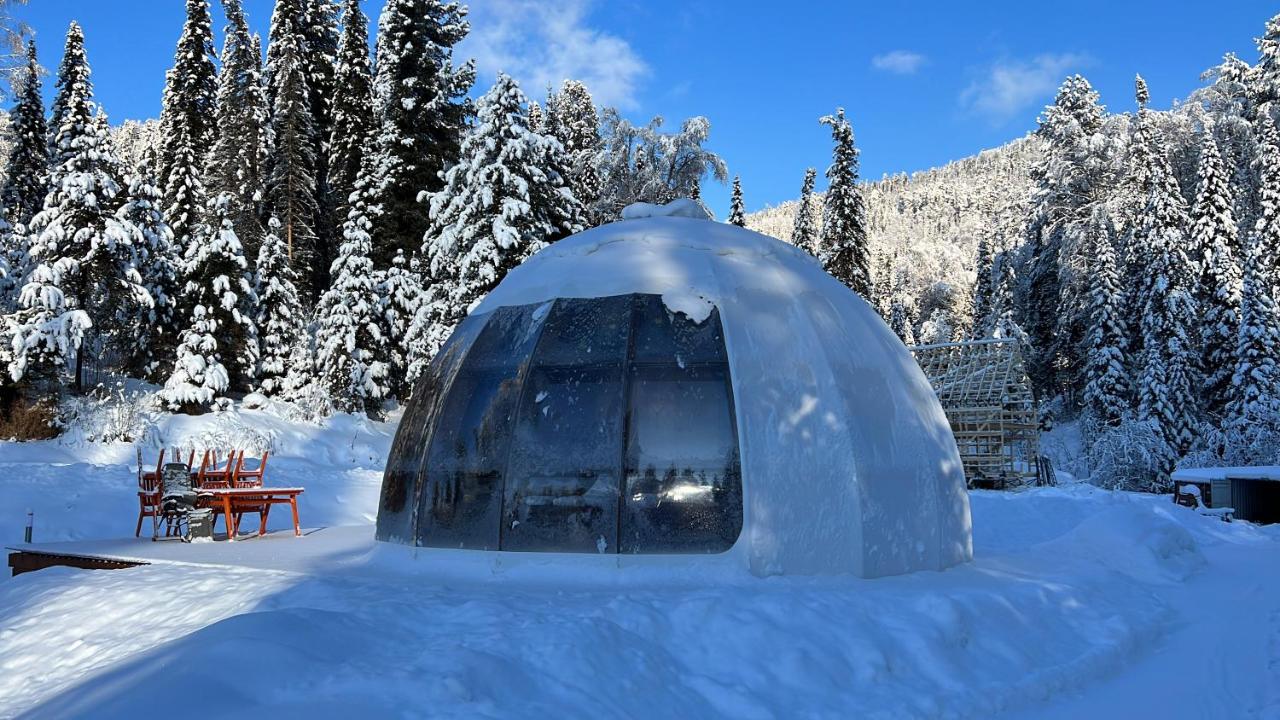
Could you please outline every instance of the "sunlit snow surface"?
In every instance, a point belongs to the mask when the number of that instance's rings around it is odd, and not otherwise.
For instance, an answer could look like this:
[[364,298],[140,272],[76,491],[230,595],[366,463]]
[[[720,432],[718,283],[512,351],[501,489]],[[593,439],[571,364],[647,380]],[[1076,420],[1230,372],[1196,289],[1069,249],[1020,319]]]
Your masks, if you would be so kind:
[[[143,552],[181,559],[120,571],[46,570],[0,581],[0,717],[134,718],[180,707],[182,717],[517,717],[524,718],[1055,717],[1270,718],[1280,707],[1280,530],[1208,519],[1159,497],[1110,493],[1083,486],[1014,493],[972,493],[975,561],[949,569],[865,581],[846,576],[757,578],[748,574],[642,564],[620,567],[598,558],[420,551],[371,541],[380,465],[392,426],[338,416],[319,429],[241,410],[238,418],[178,418],[162,429],[169,433],[231,432],[236,423],[271,436],[279,451],[270,483],[306,485],[301,511],[307,529],[341,525],[306,536],[196,545],[132,543]],[[50,443],[0,444],[0,532],[7,543],[19,539],[24,506],[36,502],[38,540],[127,537],[133,531],[133,486],[124,445],[68,447]],[[122,540],[101,544],[119,553]]]

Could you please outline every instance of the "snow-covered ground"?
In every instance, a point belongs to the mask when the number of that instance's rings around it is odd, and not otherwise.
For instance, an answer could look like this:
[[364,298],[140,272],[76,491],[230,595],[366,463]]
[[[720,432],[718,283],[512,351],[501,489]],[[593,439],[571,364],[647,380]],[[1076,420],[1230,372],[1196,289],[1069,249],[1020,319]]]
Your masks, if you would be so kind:
[[[1218,522],[1173,505],[1165,498],[1106,492],[1084,485],[1011,493],[973,492],[975,561],[949,570],[878,579],[716,576],[643,567],[616,569],[565,557],[509,564],[438,552],[418,556],[396,545],[369,550],[381,465],[394,426],[339,416],[322,428],[290,423],[267,411],[240,411],[231,415],[165,419],[157,428],[167,443],[183,437],[264,433],[277,454],[268,469],[270,484],[304,484],[303,519],[306,527],[365,525],[327,532],[343,541],[329,547],[318,537],[255,540],[236,546],[237,554],[280,546],[311,554],[310,562],[208,563],[226,544],[165,547],[166,554],[190,549],[199,563],[164,563],[107,573],[55,568],[0,582],[0,717],[136,717],[160,711],[191,717],[957,717],[1051,717],[1280,718],[1280,529]],[[0,539],[18,541],[26,506],[36,509],[38,542],[131,535],[136,511],[128,445],[70,447],[47,443],[0,444]]]

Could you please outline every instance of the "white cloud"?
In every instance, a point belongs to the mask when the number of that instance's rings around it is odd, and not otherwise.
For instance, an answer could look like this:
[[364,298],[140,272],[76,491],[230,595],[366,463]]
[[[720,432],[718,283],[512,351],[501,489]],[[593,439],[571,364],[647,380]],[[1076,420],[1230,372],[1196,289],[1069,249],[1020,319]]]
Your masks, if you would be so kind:
[[924,55],[906,50],[895,50],[884,54],[877,55],[872,58],[872,65],[876,69],[896,74],[914,74],[924,65],[927,59]]
[[995,122],[1002,122],[1017,114],[1033,104],[1047,100],[1069,72],[1088,64],[1090,59],[1082,54],[1065,53],[1061,54],[1042,54],[1031,60],[1008,60],[996,62],[984,70],[982,76],[972,82],[960,95],[961,105],[973,111],[987,116]]
[[460,48],[460,55],[476,58],[478,72],[490,78],[501,70],[514,77],[531,97],[540,97],[548,85],[557,87],[566,79],[576,79],[585,83],[598,104],[631,109],[637,106],[635,94],[639,81],[649,73],[649,67],[626,40],[586,25],[590,0],[483,0],[471,3],[471,33]]

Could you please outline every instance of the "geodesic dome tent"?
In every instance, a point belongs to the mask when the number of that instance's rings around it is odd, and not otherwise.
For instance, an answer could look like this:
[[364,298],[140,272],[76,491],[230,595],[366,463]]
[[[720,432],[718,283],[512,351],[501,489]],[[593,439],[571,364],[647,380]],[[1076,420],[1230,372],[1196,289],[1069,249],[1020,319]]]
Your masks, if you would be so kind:
[[664,206],[630,207],[621,221],[562,239],[512,271],[456,330],[415,390],[394,441],[384,479],[377,530],[379,540],[436,548],[633,555],[705,554],[759,574],[848,572],[867,577],[947,567],[971,558],[970,518],[962,466],[946,419],[930,385],[909,353],[868,304],[831,277],[809,255],[787,244],[731,225],[714,223],[690,200]]

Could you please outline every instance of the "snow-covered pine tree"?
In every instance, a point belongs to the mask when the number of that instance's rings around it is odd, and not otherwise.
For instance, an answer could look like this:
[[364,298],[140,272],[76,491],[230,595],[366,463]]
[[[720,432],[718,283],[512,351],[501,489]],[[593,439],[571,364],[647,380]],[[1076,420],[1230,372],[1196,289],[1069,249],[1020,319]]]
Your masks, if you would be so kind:
[[255,279],[255,286],[258,303],[255,321],[259,338],[260,358],[257,386],[262,393],[269,396],[283,394],[291,356],[301,342],[306,323],[296,286],[297,275],[288,262],[287,249],[280,235],[281,223],[274,217],[268,221],[268,227],[257,256]]
[[746,222],[745,217],[745,208],[739,176],[735,176],[732,185],[730,210],[727,221],[730,224],[740,227],[745,227]]
[[1097,423],[1107,426],[1117,426],[1130,408],[1130,391],[1128,373],[1124,360],[1127,326],[1124,314],[1124,292],[1121,272],[1115,250],[1113,229],[1104,206],[1097,206],[1093,213],[1093,221],[1090,225],[1088,251],[1088,269],[1090,310],[1086,352],[1087,362],[1086,370],[1087,382],[1084,393],[1085,408]]
[[[1197,409],[1194,374],[1197,363],[1196,325],[1198,321],[1195,297],[1196,267],[1186,253],[1186,234],[1189,222],[1187,207],[1159,137],[1151,126],[1150,112],[1143,103],[1139,112],[1140,128],[1135,140],[1144,144],[1143,158],[1148,165],[1142,172],[1147,190],[1138,233],[1148,247],[1151,281],[1146,287],[1140,326],[1143,342],[1143,365],[1139,383],[1139,417],[1158,428],[1164,443],[1158,463],[1160,474],[1156,479],[1157,487],[1166,486],[1169,473],[1194,440]],[[1143,88],[1139,86],[1140,101]]]
[[390,394],[387,343],[383,335],[379,314],[380,305],[370,253],[372,248],[368,219],[364,212],[364,198],[358,199],[344,226],[344,242],[331,270],[334,284],[322,295],[317,309],[316,368],[336,407],[344,412],[361,412],[371,417],[379,417],[382,400]]
[[386,267],[399,249],[411,254],[431,223],[425,205],[418,202],[419,193],[439,191],[443,171],[457,161],[460,142],[472,107],[466,97],[476,77],[471,60],[455,68],[452,61],[453,49],[469,32],[465,6],[433,0],[388,0],[380,17],[376,51],[375,104],[378,125],[375,142],[376,162],[369,202],[382,210],[371,217],[375,265]]
[[1062,255],[1069,237],[1078,240],[1088,235],[1080,229],[1088,222],[1091,212],[1087,205],[1103,192],[1103,187],[1094,187],[1090,166],[1092,141],[1102,129],[1105,110],[1098,102],[1098,95],[1083,76],[1073,75],[1065,80],[1051,105],[1041,114],[1036,134],[1045,147],[1042,159],[1032,168],[1033,190],[1026,227],[1029,259],[1026,270],[1027,292],[1021,315],[1030,339],[1031,354],[1028,358],[1028,375],[1043,398],[1055,395],[1070,381],[1061,377],[1061,368],[1078,366],[1072,359],[1074,354],[1073,333],[1064,326],[1064,311],[1070,302],[1064,302],[1063,270],[1077,264],[1071,254]]
[[1212,131],[1207,126],[1202,134],[1196,196],[1191,210],[1190,251],[1200,264],[1197,298],[1202,315],[1201,327],[1202,359],[1205,373],[1203,394],[1207,410],[1219,416],[1233,395],[1232,376],[1235,369],[1241,286],[1241,272],[1235,251],[1238,230],[1234,216],[1230,179],[1223,166]]
[[183,333],[177,352],[174,368],[161,392],[161,397],[172,410],[192,414],[198,414],[210,408],[229,388],[228,369],[220,362],[217,338],[219,330],[216,322],[206,311],[204,306],[196,305],[191,312],[190,325]]
[[380,315],[383,326],[383,334],[387,341],[389,366],[389,385],[393,395],[402,398],[406,397],[409,389],[405,384],[407,375],[409,351],[407,343],[410,325],[422,302],[423,290],[418,274],[411,269],[403,252],[399,250],[390,267],[380,275],[377,291],[380,299]]
[[541,104],[534,100],[530,100],[528,109],[529,125],[531,130],[540,134],[547,134],[549,131]]
[[1275,288],[1268,279],[1269,273],[1268,263],[1264,260],[1262,245],[1255,241],[1246,251],[1240,314],[1240,323],[1233,380],[1233,398],[1228,407],[1228,416],[1236,427],[1245,427],[1256,422],[1274,421],[1280,411],[1280,370],[1277,366],[1277,359],[1280,355],[1280,314],[1274,297]]
[[[568,189],[559,141],[528,130],[524,95],[512,78],[500,73],[492,89],[477,102],[477,123],[463,140],[460,160],[445,176],[445,188],[430,197],[431,229],[425,234],[422,254],[428,265],[429,299],[443,314],[432,319],[434,331],[420,325],[412,334],[418,339],[430,336],[442,341],[474,302],[484,297],[507,273],[545,245],[582,229],[582,209]],[[430,355],[439,347],[433,342],[428,345]],[[447,289],[447,300],[440,293]]]
[[[72,22],[67,38],[65,73],[58,77],[59,124],[55,134],[55,156],[58,161],[50,170],[50,189],[41,212],[30,221],[30,261],[43,271],[34,272],[22,292],[21,306],[36,313],[24,334],[23,347],[34,338],[35,347],[75,347],[74,385],[79,391],[83,386],[85,344],[92,344],[95,354],[107,349],[124,353],[139,313],[153,304],[138,272],[138,228],[114,212],[123,204],[105,116],[93,101],[93,90],[80,27]],[[85,342],[67,343],[66,337],[55,339],[43,336],[50,328],[65,330],[77,328]]]
[[49,166],[49,137],[41,92],[40,67],[37,61],[35,41],[30,40],[27,47],[27,63],[17,82],[16,102],[10,114],[9,135],[12,139],[12,145],[8,156],[5,160],[5,183],[0,193],[0,202],[3,206],[6,220],[13,226],[27,226],[34,215],[42,209],[47,187],[46,183]]
[[223,64],[218,80],[215,126],[218,135],[205,164],[204,180],[208,193],[214,196],[226,195],[229,199],[233,227],[250,257],[257,253],[263,234],[260,212],[264,179],[262,150],[270,116],[261,75],[261,58],[255,54],[255,44],[240,0],[222,0],[227,20],[222,58]]
[[329,141],[329,181],[334,201],[334,214],[335,226],[339,226],[350,210],[350,198],[367,150],[372,142],[375,123],[373,108],[372,81],[368,42],[368,20],[361,9],[361,0],[345,0],[342,33],[339,48],[332,106],[333,128]]
[[818,234],[813,194],[816,180],[816,168],[807,168],[801,190],[800,204],[795,219],[790,240],[792,244],[805,250],[816,257],[819,253],[818,242]]
[[896,260],[896,254],[886,253],[882,253],[873,282],[873,289],[874,299],[873,306],[882,319],[887,322],[890,316],[893,296],[893,288],[894,264]]
[[1260,216],[1245,248],[1238,342],[1235,355],[1237,363],[1233,379],[1234,395],[1227,414],[1238,427],[1246,428],[1253,423],[1273,420],[1280,415],[1280,368],[1276,365],[1280,354],[1280,312],[1276,300],[1276,258],[1280,245],[1280,134],[1267,107],[1258,112],[1258,202]]
[[1018,314],[1015,301],[1015,292],[1017,280],[1012,253],[1008,250],[994,255],[996,281],[987,326],[987,332],[990,337],[1014,339],[1018,341],[1025,356],[1029,347],[1030,338],[1017,320]]
[[1268,103],[1280,102],[1280,13],[1267,21],[1263,36],[1257,39],[1259,59],[1252,68],[1249,79],[1254,101],[1258,107]]
[[182,329],[177,304],[181,289],[180,266],[181,259],[162,211],[163,197],[153,176],[149,175],[154,162],[144,162],[130,179],[125,204],[117,213],[124,221],[139,229],[136,244],[140,274],[143,284],[153,301],[151,307],[146,309],[136,330],[134,350],[128,364],[131,370],[158,381],[170,374]]
[[299,291],[305,302],[313,302],[324,289],[323,281],[328,275],[318,269],[316,224],[319,211],[316,201],[317,166],[315,133],[305,61],[305,36],[293,29],[292,22],[286,18],[278,29],[273,28],[273,55],[268,71],[275,89],[271,128],[274,144],[267,184],[267,199],[270,212],[280,220],[290,263],[299,275]]
[[217,80],[211,16],[207,0],[185,0],[186,20],[176,49],[174,67],[167,72],[160,119],[162,143],[158,173],[165,195],[165,215],[181,247],[189,244],[204,212],[202,168],[215,139]]
[[843,108],[838,108],[835,115],[824,116],[819,122],[831,126],[834,144],[833,162],[826,172],[829,185],[825,199],[822,235],[823,263],[829,273],[865,298],[871,298],[870,275],[870,253],[867,238],[864,202],[858,184],[858,154],[851,125],[845,117]]
[[337,56],[340,39],[339,18],[340,7],[335,0],[308,0],[303,28],[309,93],[314,128],[316,221],[313,229],[316,235],[313,285],[317,287],[317,294],[330,283],[328,271],[336,255],[337,246],[340,242],[340,227],[343,216],[337,215],[340,198],[333,193],[330,178],[330,142],[334,129],[334,99],[337,89],[336,84]]
[[[530,103],[529,112],[530,129],[540,134],[551,134],[561,141],[565,152],[569,186],[574,195],[585,208],[595,207],[599,202],[602,190],[602,185],[597,165],[603,144],[600,134],[599,114],[589,90],[583,83],[575,80],[565,80],[558,93],[549,97],[548,106],[555,110],[547,113],[546,128],[539,129],[540,121],[535,115],[536,103]],[[589,218],[588,222],[593,225],[605,221],[599,218]]]
[[[254,381],[259,357],[257,330],[254,321],[258,303],[242,245],[235,233],[231,213],[232,200],[224,193],[212,201],[209,215],[215,225],[204,229],[199,239],[186,247],[183,260],[185,283],[181,303],[188,311],[184,313],[185,328],[183,345],[191,345],[187,341],[195,331],[208,331],[215,338],[216,348],[212,353],[225,369],[229,389],[249,391]],[[175,374],[184,368],[178,367]]]
[[975,340],[986,336],[994,290],[994,257],[989,239],[985,234],[980,236],[977,248],[975,263],[976,278],[973,286],[971,303],[973,323],[971,335]]
[[1257,140],[1254,165],[1257,173],[1257,182],[1255,188],[1257,216],[1250,242],[1259,245],[1270,270],[1273,284],[1280,284],[1280,133],[1273,115],[1275,109],[1269,108],[1259,114],[1257,125]]

